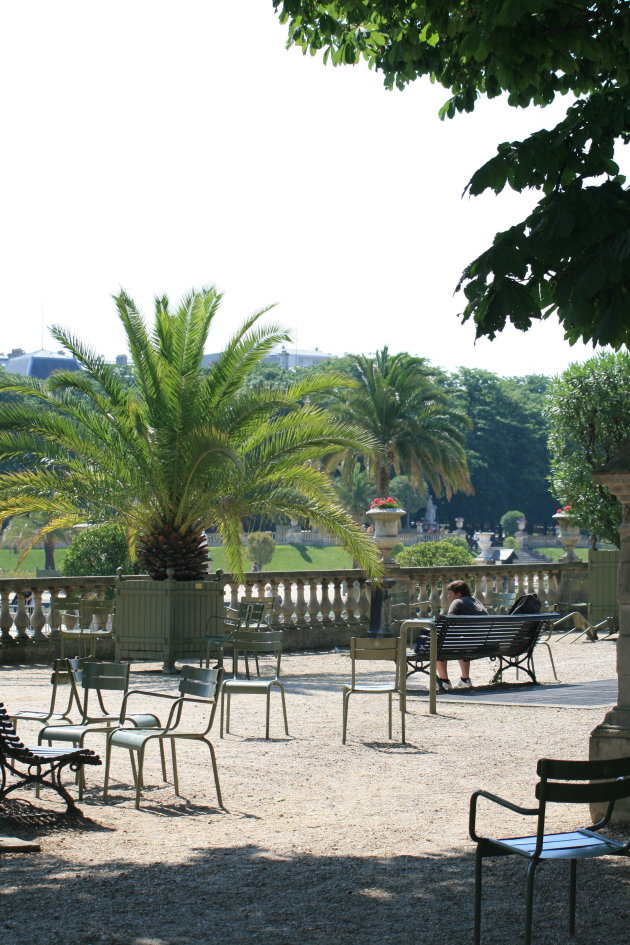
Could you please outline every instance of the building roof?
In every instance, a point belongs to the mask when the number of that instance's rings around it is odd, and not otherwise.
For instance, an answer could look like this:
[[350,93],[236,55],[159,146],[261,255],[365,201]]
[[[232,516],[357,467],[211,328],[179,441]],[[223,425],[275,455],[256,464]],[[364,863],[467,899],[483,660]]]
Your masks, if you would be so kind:
[[74,357],[58,352],[52,352],[44,349],[9,358],[5,365],[6,372],[42,379],[46,379],[53,371],[61,369],[77,371],[82,369]]

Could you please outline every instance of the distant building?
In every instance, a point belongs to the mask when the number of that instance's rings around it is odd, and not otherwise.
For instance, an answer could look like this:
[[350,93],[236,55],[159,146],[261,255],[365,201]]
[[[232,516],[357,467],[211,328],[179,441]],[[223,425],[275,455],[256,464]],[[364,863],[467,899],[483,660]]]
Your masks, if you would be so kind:
[[9,373],[13,373],[45,380],[53,371],[61,369],[75,371],[81,370],[80,364],[71,356],[62,351],[53,352],[42,349],[29,353],[24,353],[21,349],[17,349],[20,353],[11,353],[4,364],[5,370]]
[[[338,356],[329,353],[323,352],[317,348],[313,350],[299,349],[289,346],[279,345],[264,359],[269,362],[277,363],[285,369],[297,367],[308,367]],[[202,366],[207,367],[217,361],[220,356],[220,352],[203,355]]]

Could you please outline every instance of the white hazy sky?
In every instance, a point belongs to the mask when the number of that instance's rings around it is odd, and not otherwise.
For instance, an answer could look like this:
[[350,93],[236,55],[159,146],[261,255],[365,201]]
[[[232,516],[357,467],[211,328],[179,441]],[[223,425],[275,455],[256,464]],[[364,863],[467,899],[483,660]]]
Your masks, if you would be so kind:
[[207,350],[218,350],[242,318],[264,305],[277,301],[274,317],[293,333],[295,345],[340,354],[346,351],[408,350],[450,370],[460,365],[485,368],[500,374],[555,373],[593,353],[592,347],[568,346],[555,319],[524,334],[510,329],[493,342],[474,342],[474,329],[456,319],[464,299],[452,295],[463,266],[488,246],[495,231],[523,218],[534,198],[512,195],[460,198],[473,171],[494,154],[496,144],[557,121],[566,107],[522,112],[499,102],[482,102],[475,114],[440,123],[436,112],[449,93],[423,80],[404,92],[385,92],[381,78],[364,67],[334,69],[285,46],[285,31],[274,16],[271,0],[105,0],[5,0],[0,7],[0,69],[3,148],[1,239],[2,327],[1,350],[55,345],[45,328],[52,324],[65,325],[109,358],[126,350],[111,296],[121,285],[149,315],[154,295],[166,292],[174,302],[189,288],[215,283],[226,295]]

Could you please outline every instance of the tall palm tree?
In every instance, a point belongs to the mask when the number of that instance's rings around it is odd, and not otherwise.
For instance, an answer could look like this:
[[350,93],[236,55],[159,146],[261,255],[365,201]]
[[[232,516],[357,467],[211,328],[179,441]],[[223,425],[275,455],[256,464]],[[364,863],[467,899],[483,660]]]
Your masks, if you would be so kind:
[[166,296],[155,300],[155,321],[150,333],[133,301],[123,291],[114,299],[128,340],[135,382],[129,387],[114,369],[61,327],[52,328],[53,337],[81,363],[82,372],[57,371],[45,381],[6,375],[0,388],[28,395],[23,401],[0,403],[0,458],[19,458],[20,469],[0,475],[0,517],[35,512],[46,516],[45,532],[83,522],[121,522],[127,529],[131,550],[153,578],[164,579],[169,567],[181,581],[198,579],[206,572],[207,558],[204,530],[215,525],[223,538],[231,568],[242,575],[241,519],[249,514],[270,520],[280,515],[313,520],[335,536],[371,575],[381,572],[377,550],[341,506],[320,461],[337,450],[371,450],[370,435],[334,417],[311,399],[342,380],[337,373],[298,380],[283,391],[247,388],[248,375],[278,342],[290,339],[277,325],[257,326],[263,310],[253,315],[238,329],[224,351],[208,371],[202,370],[202,354],[222,296],[213,287],[189,294],[172,313]]
[[427,481],[437,497],[444,493],[449,499],[454,491],[472,492],[464,447],[466,431],[470,428],[470,420],[452,401],[445,390],[438,384],[434,373],[425,359],[401,353],[392,356],[386,346],[373,357],[350,355],[350,374],[357,385],[352,389],[335,394],[337,416],[363,429],[377,444],[376,451],[365,456],[369,475],[376,481],[379,496],[388,497],[391,474],[404,472],[420,490]]

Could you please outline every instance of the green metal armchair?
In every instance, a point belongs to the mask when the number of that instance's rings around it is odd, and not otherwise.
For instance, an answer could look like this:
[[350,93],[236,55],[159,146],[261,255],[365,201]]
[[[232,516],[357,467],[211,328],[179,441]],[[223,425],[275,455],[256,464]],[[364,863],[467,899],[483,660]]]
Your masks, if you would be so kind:
[[[122,712],[126,714],[128,701],[137,695],[171,700],[172,704],[165,727],[143,730],[133,727],[121,727],[110,732],[107,741],[104,787],[104,797],[107,798],[112,748],[120,747],[129,750],[135,787],[135,807],[139,808],[143,782],[143,771],[145,752],[150,742],[157,740],[162,758],[163,777],[166,782],[163,745],[165,741],[170,742],[172,759],[175,795],[180,796],[175,742],[179,739],[202,742],[207,745],[210,753],[215,785],[219,806],[223,807],[214,747],[208,737],[213,724],[217,706],[217,695],[223,676],[223,668],[206,669],[184,664],[178,694],[170,694],[150,691],[132,690],[128,692],[123,703]],[[202,703],[206,708],[204,724],[198,728],[189,728],[185,711],[188,704]],[[137,755],[137,768],[133,755]]]
[[[473,793],[470,803],[469,830],[471,838],[477,844],[476,855],[474,921],[474,944],[479,945],[481,932],[482,872],[483,858],[491,856],[518,855],[528,862],[526,894],[525,931],[525,945],[531,944],[532,914],[535,872],[541,862],[547,860],[569,860],[569,934],[573,936],[575,929],[576,882],[576,859],[609,855],[629,855],[630,841],[625,844],[596,832],[609,823],[616,801],[630,796],[630,757],[620,759],[601,761],[569,761],[542,759],[538,761],[537,770],[540,780],[536,786],[537,808],[522,808],[497,796],[481,790]],[[478,835],[476,826],[477,806],[480,797],[518,814],[537,817],[537,829],[534,835],[501,839]],[[607,804],[606,812],[591,828],[551,834],[545,834],[546,807],[548,803]]]

